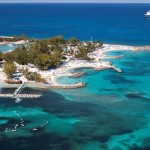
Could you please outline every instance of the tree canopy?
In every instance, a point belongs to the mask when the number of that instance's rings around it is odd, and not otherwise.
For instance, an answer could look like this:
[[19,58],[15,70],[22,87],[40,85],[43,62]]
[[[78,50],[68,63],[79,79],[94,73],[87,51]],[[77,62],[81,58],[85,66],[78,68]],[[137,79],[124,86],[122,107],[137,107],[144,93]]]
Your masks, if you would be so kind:
[[[17,63],[22,65],[26,65],[29,63],[33,64],[41,70],[46,70],[50,67],[57,67],[62,64],[61,63],[63,58],[63,55],[62,54],[67,54],[66,50],[65,53],[64,53],[64,49],[67,49],[69,45],[70,46],[70,50],[68,52],[69,52],[73,55],[74,53],[75,58],[80,59],[90,60],[89,56],[88,58],[88,53],[91,52],[98,47],[102,46],[104,44],[103,43],[99,41],[95,42],[83,42],[75,38],[72,38],[68,40],[65,40],[63,36],[54,36],[56,37],[45,39],[39,40],[35,40],[35,42],[29,45],[31,46],[27,47],[26,47],[22,45],[13,51],[5,53],[1,56],[1,53],[0,56],[0,60],[1,58],[1,57],[8,62],[17,62]],[[15,37],[14,35],[14,39],[27,39],[27,37],[23,35],[19,37]],[[72,48],[72,47],[76,47],[78,50],[77,49],[75,53]]]
[[14,63],[12,62],[8,62],[4,64],[3,70],[6,75],[7,75],[8,79],[12,79],[13,77],[13,75],[16,71],[16,67]]

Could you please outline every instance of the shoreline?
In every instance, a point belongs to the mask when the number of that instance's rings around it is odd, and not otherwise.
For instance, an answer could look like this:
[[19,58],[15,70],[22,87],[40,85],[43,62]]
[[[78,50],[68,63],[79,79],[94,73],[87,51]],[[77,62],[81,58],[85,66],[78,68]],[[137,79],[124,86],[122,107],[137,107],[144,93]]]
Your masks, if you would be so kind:
[[[43,86],[46,87],[53,88],[51,87],[58,88],[65,86],[72,86],[72,85],[64,85],[57,82],[58,78],[65,76],[72,76],[73,74],[68,71],[70,70],[80,68],[92,68],[99,71],[109,69],[113,69],[119,72],[122,72],[120,68],[117,68],[111,64],[111,62],[100,61],[104,58],[118,58],[118,56],[110,56],[106,54],[107,52],[114,51],[133,51],[133,52],[137,51],[137,48],[141,48],[142,49],[144,47],[139,47],[123,45],[108,44],[104,44],[101,48],[99,48],[88,54],[90,57],[91,58],[92,58],[96,60],[92,62],[88,62],[84,60],[71,60],[67,62],[66,62],[61,66],[59,68],[53,69],[46,71],[39,71],[39,72],[43,78],[44,78],[48,81],[49,84],[40,84],[35,82],[29,82],[32,83],[31,86],[27,83],[25,86],[26,87],[30,87],[34,86],[33,83],[37,86],[38,85],[39,85],[39,89],[41,85],[45,85]],[[1,82],[0,88],[16,88],[20,85],[15,85],[5,83],[3,80],[6,78],[4,74],[1,69],[0,78],[0,84]],[[145,48],[150,48],[150,46],[146,46]],[[75,86],[80,83],[78,83],[73,85],[74,86]],[[29,81],[24,81],[27,82]],[[86,84],[85,82],[84,84]]]

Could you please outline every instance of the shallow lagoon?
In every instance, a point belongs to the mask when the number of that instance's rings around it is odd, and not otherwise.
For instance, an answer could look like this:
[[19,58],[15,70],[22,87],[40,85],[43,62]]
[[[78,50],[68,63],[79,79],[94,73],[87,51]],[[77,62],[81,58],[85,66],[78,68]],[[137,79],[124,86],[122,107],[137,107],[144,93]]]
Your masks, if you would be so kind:
[[0,45],[0,51],[4,53],[5,52],[9,52],[7,51],[13,50],[17,48],[17,45]]

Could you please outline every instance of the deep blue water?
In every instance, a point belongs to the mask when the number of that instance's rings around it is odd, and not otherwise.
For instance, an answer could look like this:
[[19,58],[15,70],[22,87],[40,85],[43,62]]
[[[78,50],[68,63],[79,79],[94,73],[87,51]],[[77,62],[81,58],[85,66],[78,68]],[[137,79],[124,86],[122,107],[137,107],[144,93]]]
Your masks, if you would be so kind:
[[150,20],[143,15],[150,9],[150,4],[0,4],[0,35],[16,35],[25,34],[31,37],[44,38],[59,35],[63,35],[65,38],[76,37],[82,40],[91,40],[91,35],[93,38],[93,40],[102,40],[103,42],[114,43],[126,44],[133,45],[150,45],[150,29],[149,31],[150,24]]
[[[0,98],[0,150],[52,150],[150,150],[150,66],[150,51],[142,51],[137,53],[129,51],[115,51],[107,53],[110,55],[126,55],[119,60],[111,59],[114,64],[122,69],[123,73],[118,73],[111,69],[103,71],[99,71],[84,68],[73,71],[84,71],[85,75],[79,78],[71,78],[67,77],[59,78],[57,82],[68,84],[79,82],[85,82],[88,84],[85,88],[69,90],[51,90],[32,88],[24,88],[20,93],[38,93],[43,95],[38,99],[24,99],[19,103],[15,103],[15,99],[4,98]],[[74,36],[88,41],[92,35],[94,39],[98,39],[110,43],[118,43],[132,45],[149,45],[150,33],[150,20],[142,15],[150,8],[149,4],[76,4],[29,4],[13,4],[9,5],[3,4],[0,7],[0,33],[3,35],[9,35],[25,33],[31,37],[45,38],[51,36],[61,34],[68,38]],[[12,88],[5,89],[0,85],[1,93],[11,93],[16,89]],[[6,128],[13,129],[17,123],[19,125],[16,132],[9,131],[5,131]],[[21,126],[22,118],[25,126]],[[37,131],[33,131],[32,128],[37,128]],[[49,122],[44,126],[40,125]]]

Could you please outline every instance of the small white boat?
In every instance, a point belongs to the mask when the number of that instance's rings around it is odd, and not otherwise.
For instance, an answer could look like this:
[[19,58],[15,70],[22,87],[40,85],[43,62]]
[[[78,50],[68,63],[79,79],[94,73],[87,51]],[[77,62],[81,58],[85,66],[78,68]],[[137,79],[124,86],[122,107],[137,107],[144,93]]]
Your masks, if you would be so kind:
[[146,12],[148,13],[145,14],[145,16],[150,17],[150,10]]
[[15,132],[17,131],[13,129],[10,131]]
[[39,130],[36,128],[31,129],[34,131],[35,131]]
[[20,98],[16,98],[15,103],[18,103],[22,101],[22,99]]

